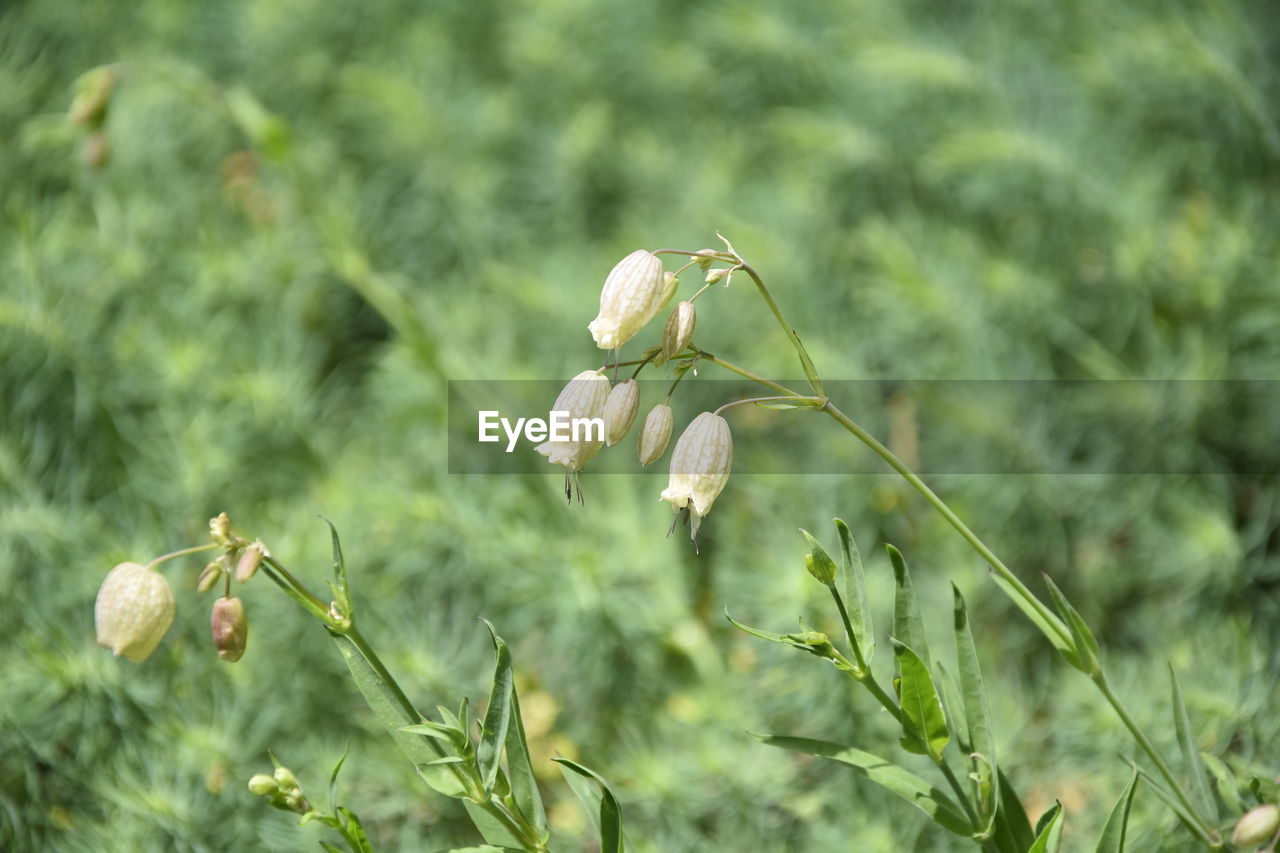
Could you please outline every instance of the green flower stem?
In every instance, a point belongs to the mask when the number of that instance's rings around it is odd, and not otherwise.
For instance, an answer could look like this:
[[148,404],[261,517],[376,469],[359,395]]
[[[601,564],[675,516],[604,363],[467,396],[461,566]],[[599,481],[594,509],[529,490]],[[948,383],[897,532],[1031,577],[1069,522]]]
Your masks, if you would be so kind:
[[754,373],[740,366],[722,359],[703,350],[694,348],[700,359],[707,361],[755,382],[792,397],[806,396],[781,384]]
[[944,758],[939,757],[934,762],[947,780],[958,799],[976,833],[982,828],[979,818],[970,801],[968,793],[957,778]]
[[[331,616],[327,607],[277,561],[269,557],[264,557],[263,568],[270,579],[278,585],[306,611],[320,620],[331,633],[340,635],[350,642],[374,671],[396,703],[400,705],[409,719],[416,721],[425,718],[414,706],[380,658],[353,623],[339,623]],[[527,850],[535,851],[546,850],[536,842],[537,834],[523,819],[513,814],[490,796],[474,800],[476,804],[509,830]],[[474,791],[475,787],[467,773],[456,763],[447,766],[467,791]],[[441,758],[448,756],[443,746],[434,739],[425,737],[426,744]]]
[[180,557],[196,553],[217,549],[223,547],[216,543],[210,543],[205,545],[195,546],[168,553],[154,559],[148,563],[146,567],[152,569],[164,562]]
[[1223,849],[1223,842],[1216,830],[1207,823],[1198,812],[1168,766],[1155,749],[1153,745],[1116,694],[1112,690],[1104,672],[1100,672],[1091,678],[1112,707],[1168,784],[1182,806],[1195,820],[1191,827],[1206,845],[1215,850]]
[[812,397],[798,397],[787,395],[785,396],[775,396],[743,399],[730,402],[723,405],[716,409],[713,414],[718,415],[722,412],[737,406],[749,404],[805,400],[821,405],[824,401],[822,398]]
[[794,328],[787,322],[772,295],[757,272],[748,264],[741,262],[740,269],[748,274],[755,283],[761,295],[771,310],[774,316],[787,335],[796,351],[807,378],[815,394],[821,397],[825,396],[822,384],[812,361]]

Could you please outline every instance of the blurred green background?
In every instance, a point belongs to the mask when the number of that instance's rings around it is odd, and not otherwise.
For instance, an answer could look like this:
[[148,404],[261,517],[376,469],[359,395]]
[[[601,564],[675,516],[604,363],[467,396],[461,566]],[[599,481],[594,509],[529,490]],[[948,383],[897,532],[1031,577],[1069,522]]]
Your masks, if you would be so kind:
[[[831,738],[893,756],[891,725],[829,667],[731,631],[720,611],[774,630],[833,622],[822,589],[803,572],[801,525],[833,544],[830,517],[846,517],[867,556],[877,614],[886,626],[891,578],[880,544],[892,540],[911,561],[938,649],[949,650],[950,580],[967,594],[1000,728],[1001,758],[1034,812],[1064,802],[1070,849],[1083,849],[1126,781],[1131,742],[1083,677],[1064,666],[988,580],[983,565],[925,505],[891,477],[736,476],[706,523],[707,545],[696,557],[657,499],[661,475],[586,477],[587,505],[565,508],[558,477],[448,476],[444,448],[446,379],[566,377],[600,362],[586,329],[608,268],[635,247],[706,248],[720,229],[763,272],[829,378],[1280,378],[1280,31],[1270,2],[651,2],[306,3],[29,0],[0,10],[0,684],[0,848],[75,851],[315,849],[320,833],[266,807],[243,786],[273,751],[315,792],[350,739],[341,792],[384,850],[431,850],[478,840],[457,804],[428,792],[370,716],[323,632],[263,580],[244,589],[252,621],[249,653],[233,667],[213,657],[197,558],[169,565],[179,609],[171,635],[143,666],[116,659],[93,643],[92,600],[109,567],[198,542],[219,510],[317,586],[328,563],[323,513],[342,531],[366,633],[422,707],[485,697],[492,650],[477,615],[492,619],[513,647],[534,752],[579,757],[613,782],[637,850],[961,850],[912,811],[846,771],[757,745],[746,729]],[[1194,456],[1213,476],[940,477],[935,486],[1028,583],[1048,570],[1099,630],[1123,697],[1172,755],[1166,661],[1179,671],[1202,746],[1240,767],[1276,772],[1280,557],[1275,399],[1197,413],[1167,453]],[[744,281],[700,299],[699,344],[772,376],[795,376],[790,347]],[[79,75],[113,62],[117,80],[100,138],[66,120]],[[1139,850],[1189,850],[1187,835],[1147,791],[1135,803]],[[585,821],[551,764],[541,761],[559,847],[578,850]],[[1016,415],[977,412],[956,421],[954,439],[1020,429]],[[792,415],[789,434],[850,454],[834,424]],[[743,422],[788,419],[788,413],[741,411]],[[1058,452],[1028,429],[1027,453]]]

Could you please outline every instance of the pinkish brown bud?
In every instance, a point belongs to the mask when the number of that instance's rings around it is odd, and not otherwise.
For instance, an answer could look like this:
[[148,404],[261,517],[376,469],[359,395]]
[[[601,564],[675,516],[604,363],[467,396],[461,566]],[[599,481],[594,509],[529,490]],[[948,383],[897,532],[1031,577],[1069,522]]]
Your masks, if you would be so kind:
[[211,628],[214,644],[220,659],[229,662],[234,662],[240,659],[246,649],[248,628],[247,617],[243,603],[239,597],[228,598],[223,597],[214,602],[211,618]]
[[264,549],[261,543],[254,542],[245,548],[238,562],[236,572],[236,581],[243,583],[250,579],[257,571],[264,555]]

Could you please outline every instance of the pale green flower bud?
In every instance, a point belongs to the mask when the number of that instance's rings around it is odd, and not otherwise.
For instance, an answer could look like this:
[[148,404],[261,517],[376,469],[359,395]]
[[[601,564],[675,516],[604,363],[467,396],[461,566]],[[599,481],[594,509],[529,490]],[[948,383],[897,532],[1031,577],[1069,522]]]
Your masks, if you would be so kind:
[[704,412],[696,417],[680,436],[672,455],[668,487],[661,494],[661,499],[670,502],[674,509],[690,508],[692,532],[695,536],[702,517],[709,513],[715,500],[727,482],[732,464],[732,438],[726,419],[709,412]]
[[727,268],[718,268],[708,272],[705,278],[705,282],[708,284],[714,284],[719,282],[725,278],[729,271]]
[[686,301],[680,301],[667,320],[663,334],[662,345],[664,357],[669,360],[684,350],[691,340],[696,324],[696,311],[692,302]]
[[699,258],[697,262],[700,269],[705,272],[709,269],[714,260],[714,256],[718,253],[713,249],[699,250],[696,254]]
[[77,90],[68,114],[68,119],[72,124],[94,128],[100,127],[105,120],[112,92],[116,82],[116,73],[109,67],[100,67],[87,72],[77,83]]
[[244,653],[247,642],[248,625],[246,612],[242,600],[237,597],[228,598],[224,597],[215,601],[211,615],[211,631],[215,648],[220,659],[229,662],[238,661]]
[[810,546],[810,552],[805,557],[806,568],[813,577],[828,587],[832,587],[835,582],[837,571],[835,562],[823,546],[806,530],[800,529]]
[[300,791],[300,785],[294,774],[287,767],[279,766],[274,771],[274,781],[279,785],[280,789],[286,792],[295,792]]
[[650,252],[638,250],[620,261],[608,275],[601,294],[599,313],[588,327],[598,347],[607,350],[620,348],[654,317],[674,292],[674,277],[664,273],[661,260]]
[[236,581],[243,583],[250,579],[256,572],[260,565],[266,549],[260,542],[255,542],[245,548],[238,562],[236,572]]
[[641,427],[638,444],[638,457],[642,466],[646,466],[660,458],[665,452],[673,430],[674,417],[672,409],[667,404],[657,404],[646,416]]
[[606,431],[606,446],[612,446],[622,440],[629,431],[638,411],[638,384],[635,379],[628,379],[614,386],[607,399],[603,415]]
[[[595,369],[579,373],[568,383],[558,396],[553,407],[552,412],[566,412],[570,422],[576,419],[603,418],[605,406],[610,394],[610,384],[608,378]],[[579,439],[573,440],[571,430],[567,440],[550,440],[538,445],[535,449],[552,463],[562,465],[570,472],[580,471],[599,451],[603,445],[605,436],[584,424],[579,424]]]
[[224,512],[209,520],[210,535],[214,542],[220,545],[229,545],[232,539],[231,528],[231,524],[227,513]]
[[276,794],[279,790],[279,785],[273,777],[262,774],[256,774],[248,781],[248,788],[253,794],[261,796],[270,796]]
[[1267,804],[1252,809],[1240,818],[1232,834],[1232,844],[1239,847],[1245,847],[1263,844],[1271,839],[1280,829],[1280,808],[1273,804]]
[[122,655],[131,661],[140,662],[149,656],[166,634],[173,621],[175,613],[175,599],[168,581],[156,571],[136,563],[126,562],[115,566],[102,583],[95,603],[95,618],[97,642],[118,656]]

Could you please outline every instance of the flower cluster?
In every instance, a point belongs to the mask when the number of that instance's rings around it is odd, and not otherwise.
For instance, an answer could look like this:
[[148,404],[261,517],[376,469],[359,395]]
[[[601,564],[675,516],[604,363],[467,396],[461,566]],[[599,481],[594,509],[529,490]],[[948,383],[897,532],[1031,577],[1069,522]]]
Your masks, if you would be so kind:
[[[638,334],[674,296],[679,286],[679,273],[695,264],[706,272],[714,261],[727,262],[723,253],[707,250],[698,253],[677,273],[665,271],[659,255],[640,249],[621,260],[608,275],[602,288],[598,316],[587,326],[598,348],[615,351],[614,364],[577,374],[556,397],[555,410],[568,412],[571,418],[598,418],[604,423],[604,435],[576,435],[567,440],[547,441],[537,446],[537,451],[566,470],[566,494],[571,500],[579,472],[603,449],[623,441],[639,413],[639,388],[634,376],[616,382],[617,368],[622,364],[615,352]],[[660,495],[677,513],[688,512],[695,543],[698,528],[728,480],[732,461],[732,437],[726,420],[715,413],[702,412],[684,429],[672,453],[669,485]],[[666,321],[659,344],[647,349],[642,359],[627,364],[638,364],[636,375],[646,366],[681,361],[676,369],[676,384],[694,366],[701,352],[691,342],[696,326],[695,296],[678,303]],[[669,445],[675,422],[669,394],[643,418],[637,442],[637,456],[642,467],[661,459]],[[725,278],[726,269],[710,270],[703,289]],[[610,383],[610,366],[615,379]]]
[[151,655],[172,626],[176,612],[175,599],[171,584],[155,567],[173,558],[202,551],[220,550],[220,557],[207,565],[197,580],[197,589],[202,592],[209,590],[220,580],[225,580],[225,593],[213,605],[210,622],[213,645],[220,659],[229,662],[239,661],[247,646],[248,620],[242,599],[230,595],[232,576],[240,583],[250,580],[269,553],[261,541],[249,542],[233,534],[228,516],[224,513],[210,520],[211,543],[163,555],[146,565],[133,562],[120,563],[108,573],[99,590],[95,605],[95,621],[97,642],[117,655],[139,663]]

